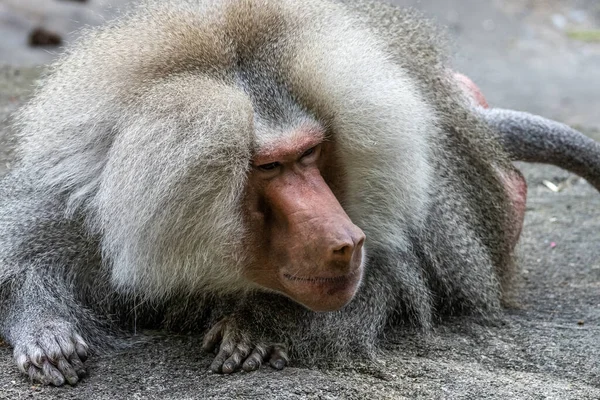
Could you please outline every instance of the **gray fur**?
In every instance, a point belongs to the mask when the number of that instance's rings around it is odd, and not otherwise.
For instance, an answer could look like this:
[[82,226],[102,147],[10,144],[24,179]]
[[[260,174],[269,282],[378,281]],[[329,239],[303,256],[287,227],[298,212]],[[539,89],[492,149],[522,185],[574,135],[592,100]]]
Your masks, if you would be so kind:
[[[358,1],[350,5],[314,0],[274,0],[178,1],[146,2],[109,26],[88,32],[48,73],[33,99],[18,113],[21,143],[19,161],[0,185],[0,332],[14,348],[17,364],[34,379],[57,385],[77,380],[84,344],[96,352],[118,343],[115,334],[146,326],[203,331],[227,317],[244,352],[254,345],[259,360],[269,347],[283,361],[288,356],[272,343],[287,343],[297,361],[313,361],[327,356],[373,355],[385,327],[397,321],[427,331],[436,316],[462,312],[492,317],[508,299],[515,265],[505,230],[511,221],[509,200],[497,171],[515,171],[504,149],[450,77],[437,33],[412,14],[382,4]],[[355,299],[341,311],[315,314],[281,295],[263,292],[240,274],[246,260],[242,200],[252,153],[286,129],[313,120],[328,128],[328,140],[335,142],[340,171],[332,171],[331,186],[350,218],[367,234],[365,278]],[[71,364],[55,360],[62,353]]]

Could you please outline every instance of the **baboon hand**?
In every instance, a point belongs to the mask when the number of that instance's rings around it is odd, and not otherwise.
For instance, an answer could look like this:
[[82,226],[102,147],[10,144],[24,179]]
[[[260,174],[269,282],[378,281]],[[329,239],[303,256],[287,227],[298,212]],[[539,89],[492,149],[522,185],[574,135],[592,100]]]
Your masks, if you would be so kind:
[[223,319],[210,329],[206,335],[203,342],[203,350],[216,353],[216,357],[210,367],[210,370],[216,373],[230,374],[241,369],[247,372],[257,370],[264,362],[268,361],[271,366],[279,371],[286,366],[289,360],[286,346],[282,344],[269,343],[259,340],[253,340],[253,337],[240,328],[234,317],[230,316]]
[[83,339],[72,327],[69,323],[62,321],[49,321],[33,328],[29,327],[14,346],[14,358],[19,369],[29,376],[31,380],[46,385],[62,386],[65,382],[72,385],[76,384],[86,373],[83,363],[87,358],[88,352],[88,346]]

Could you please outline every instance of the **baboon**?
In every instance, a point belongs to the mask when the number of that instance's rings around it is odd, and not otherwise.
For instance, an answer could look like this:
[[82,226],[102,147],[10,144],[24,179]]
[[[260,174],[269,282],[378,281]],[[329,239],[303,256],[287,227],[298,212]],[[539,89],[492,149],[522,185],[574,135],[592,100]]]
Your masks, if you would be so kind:
[[216,351],[211,370],[222,373],[256,370],[264,361],[281,370],[291,357],[309,362],[324,357],[372,354],[385,328],[400,324],[426,330],[441,316],[462,313],[489,319],[510,302],[515,267],[513,250],[519,236],[525,208],[526,183],[512,160],[551,162],[580,174],[600,189],[600,145],[564,125],[524,113],[489,108],[473,82],[451,70],[437,32],[413,13],[370,1],[346,3],[318,0],[165,0],[146,2],[104,27],[90,30],[51,67],[33,97],[15,117],[20,144],[17,162],[0,184],[0,333],[13,346],[16,365],[34,380],[52,385],[75,384],[85,373],[84,362],[90,352],[114,347],[134,327],[155,326],[176,330],[205,332],[204,349]]

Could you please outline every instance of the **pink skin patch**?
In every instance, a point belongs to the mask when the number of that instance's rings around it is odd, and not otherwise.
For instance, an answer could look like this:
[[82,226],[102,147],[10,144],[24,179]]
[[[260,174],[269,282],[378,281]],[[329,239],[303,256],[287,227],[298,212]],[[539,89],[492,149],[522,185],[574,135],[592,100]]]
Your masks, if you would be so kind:
[[511,245],[511,251],[513,250],[520,236],[522,229],[526,205],[527,187],[526,181],[520,171],[516,170],[508,171],[497,169],[499,175],[512,206],[508,229],[507,233],[509,241]]
[[475,83],[470,79],[466,76],[462,74],[457,72],[453,72],[453,76],[458,82],[461,88],[475,104],[484,108],[489,108],[487,101],[481,91]]
[[[510,252],[514,249],[519,238],[522,228],[526,206],[527,186],[526,182],[522,174],[517,169],[507,170],[496,168],[497,173],[505,189],[512,207],[509,219],[507,234],[511,245]],[[489,105],[481,91],[473,81],[461,73],[453,72],[453,76],[459,84],[459,86],[475,106],[489,109]]]

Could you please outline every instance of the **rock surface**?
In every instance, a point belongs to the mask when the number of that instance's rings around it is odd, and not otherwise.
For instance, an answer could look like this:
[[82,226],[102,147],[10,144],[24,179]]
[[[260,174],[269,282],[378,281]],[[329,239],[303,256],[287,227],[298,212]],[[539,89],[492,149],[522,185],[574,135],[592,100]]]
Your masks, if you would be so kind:
[[[220,376],[207,373],[211,359],[199,351],[201,338],[196,336],[174,336],[159,332],[147,332],[151,340],[121,353],[94,357],[88,360],[89,376],[76,387],[54,388],[34,385],[18,373],[12,362],[10,348],[0,343],[0,399],[38,398],[49,399],[255,399],[501,399],[600,399],[600,194],[585,182],[553,167],[520,164],[530,186],[525,224],[519,248],[521,269],[520,308],[506,311],[502,323],[495,326],[481,326],[466,318],[454,319],[437,326],[436,331],[427,338],[408,333],[393,332],[376,365],[357,362],[320,369],[309,369],[296,365],[279,372],[264,368],[255,373]],[[600,77],[600,44],[575,42],[564,35],[564,16],[568,23],[597,24],[600,11],[595,0],[549,1],[537,6],[515,0],[503,1],[501,7],[492,2],[469,0],[434,1],[422,0],[417,5],[449,26],[457,44],[456,66],[481,85],[491,104],[528,110],[573,124],[600,141],[599,87]],[[26,99],[39,69],[3,67],[0,71],[0,146],[0,175],[10,166],[14,137],[6,117]],[[564,188],[559,192],[553,192],[541,184],[546,179]],[[409,4],[409,0],[396,3]]]

